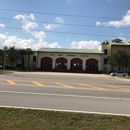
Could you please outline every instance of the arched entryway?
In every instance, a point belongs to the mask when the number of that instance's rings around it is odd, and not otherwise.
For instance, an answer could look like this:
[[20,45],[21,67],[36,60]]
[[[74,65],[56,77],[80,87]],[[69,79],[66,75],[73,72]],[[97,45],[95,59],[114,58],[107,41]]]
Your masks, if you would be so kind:
[[55,70],[61,72],[66,72],[67,70],[67,59],[65,58],[61,58],[63,57],[59,58],[56,59]]
[[41,59],[41,70],[44,71],[52,71],[52,59],[49,57],[45,57]]
[[78,58],[75,58],[71,60],[71,69],[70,67],[71,72],[82,72],[82,65],[83,61],[82,60]]
[[94,59],[90,59],[86,60],[86,73],[98,73],[98,60]]

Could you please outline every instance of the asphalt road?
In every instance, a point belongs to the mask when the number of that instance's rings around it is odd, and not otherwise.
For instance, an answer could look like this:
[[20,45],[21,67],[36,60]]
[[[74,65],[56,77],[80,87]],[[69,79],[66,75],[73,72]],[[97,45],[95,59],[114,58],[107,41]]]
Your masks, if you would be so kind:
[[102,114],[119,115],[123,115],[130,116],[130,80],[120,79],[122,78],[117,78],[105,75],[91,74],[66,73],[39,72],[15,72],[12,74],[4,74],[0,75],[0,106],[11,107],[17,107],[37,109],[48,110],[67,111],[76,112],[93,113]]

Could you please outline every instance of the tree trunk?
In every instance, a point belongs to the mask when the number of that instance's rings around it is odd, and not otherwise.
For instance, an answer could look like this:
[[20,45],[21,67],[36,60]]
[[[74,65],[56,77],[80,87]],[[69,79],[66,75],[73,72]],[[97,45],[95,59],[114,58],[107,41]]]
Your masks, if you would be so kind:
[[29,72],[29,68],[30,64],[29,65],[30,59],[30,54],[28,57],[28,70]]
[[4,56],[2,56],[2,69],[4,65]]
[[124,63],[124,71],[125,73],[125,68],[126,68]]
[[21,69],[25,68],[24,67],[24,56],[22,54],[21,62],[22,66],[21,64]]
[[118,64],[118,71],[120,71],[120,64]]
[[13,71],[13,61],[11,61],[11,68]]

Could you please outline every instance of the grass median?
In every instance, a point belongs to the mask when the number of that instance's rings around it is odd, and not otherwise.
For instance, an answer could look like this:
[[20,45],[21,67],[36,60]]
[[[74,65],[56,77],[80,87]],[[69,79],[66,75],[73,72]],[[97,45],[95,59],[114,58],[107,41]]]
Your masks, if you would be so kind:
[[9,74],[13,72],[9,70],[0,70],[0,74]]
[[0,108],[0,130],[130,130],[130,117],[116,116],[100,115],[90,114],[76,113],[62,112],[50,111],[34,110],[24,109],[4,108]]

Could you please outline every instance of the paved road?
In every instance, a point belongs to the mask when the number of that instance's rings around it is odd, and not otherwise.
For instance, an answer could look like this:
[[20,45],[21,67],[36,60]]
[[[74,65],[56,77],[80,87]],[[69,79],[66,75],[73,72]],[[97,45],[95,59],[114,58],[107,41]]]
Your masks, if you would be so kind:
[[84,74],[67,73],[37,72],[15,72],[12,74],[0,75],[0,105],[3,106],[24,107],[25,108],[34,108],[54,110],[65,111],[73,111],[91,113],[98,113],[124,115],[130,116],[130,81],[122,79],[104,75]]

